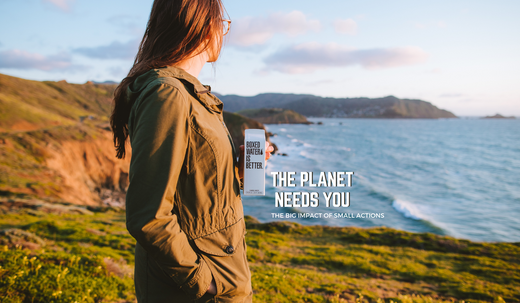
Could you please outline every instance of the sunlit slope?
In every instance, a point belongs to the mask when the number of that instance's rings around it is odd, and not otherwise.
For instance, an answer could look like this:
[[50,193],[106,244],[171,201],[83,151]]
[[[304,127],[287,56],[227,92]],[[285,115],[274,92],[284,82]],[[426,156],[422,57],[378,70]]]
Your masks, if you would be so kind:
[[311,123],[306,119],[306,117],[292,110],[283,109],[279,108],[263,108],[261,109],[249,109],[238,111],[237,113],[242,115],[256,120],[262,123],[269,124],[307,124]]
[[110,112],[113,92],[116,86],[103,84],[72,84],[64,82],[42,81],[33,81],[0,74],[0,131],[26,131],[58,125],[67,125],[77,123],[81,117],[92,116],[101,119],[106,119]]

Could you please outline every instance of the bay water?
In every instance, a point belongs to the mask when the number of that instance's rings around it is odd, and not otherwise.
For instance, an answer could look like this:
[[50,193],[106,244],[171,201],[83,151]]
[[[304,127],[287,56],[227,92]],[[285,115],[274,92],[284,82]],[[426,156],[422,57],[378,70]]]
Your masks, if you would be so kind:
[[[352,226],[364,227],[383,226],[415,232],[429,232],[477,241],[495,241],[520,242],[520,120],[480,119],[366,119],[308,118],[315,123],[310,125],[294,124],[266,125],[267,130],[275,134],[271,139],[286,156],[274,155],[266,163],[266,196],[243,196],[244,212],[263,222],[285,220],[307,225]],[[308,182],[301,186],[300,180],[301,172],[313,172],[314,178],[313,183],[317,184],[320,172],[354,172],[351,187],[310,187]],[[284,192],[318,192],[320,203],[318,207],[276,207],[277,191],[279,196]],[[350,196],[349,207],[326,207],[324,194],[331,192],[348,192]],[[274,184],[272,172],[296,172],[295,187],[287,187]]]

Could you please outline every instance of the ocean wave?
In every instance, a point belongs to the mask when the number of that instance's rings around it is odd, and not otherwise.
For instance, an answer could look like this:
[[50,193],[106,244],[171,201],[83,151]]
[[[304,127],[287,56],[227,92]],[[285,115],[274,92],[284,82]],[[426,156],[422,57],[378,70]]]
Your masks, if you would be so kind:
[[392,207],[399,212],[405,216],[405,217],[417,220],[423,220],[428,221],[428,219],[426,215],[421,212],[417,206],[409,202],[402,200],[395,199],[392,203]]
[[418,206],[411,203],[407,201],[397,199],[392,202],[393,208],[404,216],[404,217],[419,221],[423,224],[433,229],[436,234],[443,235],[448,235],[453,236],[453,234],[442,224],[433,220],[424,212],[424,207],[421,211],[422,206]]
[[300,156],[311,160],[316,160],[312,158],[311,154],[310,154],[305,151],[301,151],[297,154]]

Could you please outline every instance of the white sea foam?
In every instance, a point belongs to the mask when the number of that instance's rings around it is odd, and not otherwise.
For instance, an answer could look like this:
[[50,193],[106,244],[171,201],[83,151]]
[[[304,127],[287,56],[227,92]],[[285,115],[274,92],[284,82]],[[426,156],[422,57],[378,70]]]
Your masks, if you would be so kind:
[[427,220],[427,216],[420,211],[419,207],[409,202],[403,200],[399,200],[397,199],[393,201],[392,205],[398,212],[402,213],[405,217],[417,220]]

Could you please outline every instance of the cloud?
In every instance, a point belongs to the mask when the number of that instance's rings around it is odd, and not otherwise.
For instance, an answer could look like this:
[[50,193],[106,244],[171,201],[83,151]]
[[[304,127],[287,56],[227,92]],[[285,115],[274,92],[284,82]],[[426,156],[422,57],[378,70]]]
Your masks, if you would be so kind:
[[62,71],[67,70],[72,71],[85,70],[86,66],[76,65],[72,64],[70,54],[62,52],[54,55],[46,56],[36,53],[31,53],[21,50],[14,49],[12,50],[0,51],[0,68],[25,69],[34,69],[46,71]]
[[263,59],[267,70],[274,70],[279,72],[292,74],[307,73],[322,69],[358,65],[370,70],[411,65],[423,62],[428,58],[428,54],[420,48],[411,46],[396,48],[384,48],[364,49],[360,50],[340,45],[336,43],[322,44],[312,42],[291,46],[280,50]]
[[89,47],[77,48],[73,50],[74,52],[90,58],[99,59],[110,59],[133,60],[137,53],[140,41],[136,39],[127,42],[123,43],[116,41],[104,46],[93,47]]
[[62,10],[67,12],[70,11],[71,5],[76,1],[74,0],[43,0],[43,2],[49,3],[57,7]]
[[140,36],[142,37],[145,31],[141,24],[135,21],[140,19],[139,16],[127,15],[116,15],[107,19],[107,22],[117,27],[123,31],[132,35]]
[[336,32],[342,34],[355,35],[357,32],[357,24],[353,19],[349,19],[341,20],[343,19],[339,19],[335,21],[334,22],[334,27]]
[[229,40],[228,44],[240,47],[248,47],[265,44],[268,41],[276,34],[283,34],[289,36],[295,36],[307,33],[309,31],[319,31],[321,27],[320,21],[316,20],[310,20],[300,11],[294,11],[286,14],[280,13],[274,13],[266,17],[246,17],[233,21],[229,36]]

